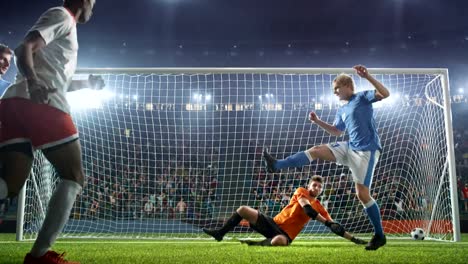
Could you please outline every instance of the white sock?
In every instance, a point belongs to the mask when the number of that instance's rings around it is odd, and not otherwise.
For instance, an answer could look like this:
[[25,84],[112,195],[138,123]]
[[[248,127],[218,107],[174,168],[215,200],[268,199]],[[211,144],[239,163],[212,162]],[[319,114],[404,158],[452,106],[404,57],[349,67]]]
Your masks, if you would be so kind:
[[309,160],[309,162],[315,161],[314,160],[313,158],[308,151],[304,151],[305,154]]
[[0,200],[5,199],[8,197],[8,187],[5,181],[1,178],[0,179]]
[[371,198],[371,200],[365,204],[363,204],[364,208],[366,209],[372,206],[375,202],[375,200]]
[[31,255],[34,257],[39,257],[44,255],[51,247],[67,222],[68,221],[71,210],[76,199],[77,194],[81,191],[82,187],[77,182],[68,180],[61,180],[50,200],[47,212],[46,217],[31,251]]

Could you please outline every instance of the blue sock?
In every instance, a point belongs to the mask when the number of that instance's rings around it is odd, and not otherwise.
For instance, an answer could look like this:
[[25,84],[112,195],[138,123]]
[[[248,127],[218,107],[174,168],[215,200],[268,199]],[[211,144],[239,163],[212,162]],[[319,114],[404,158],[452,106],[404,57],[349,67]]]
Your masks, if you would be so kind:
[[370,220],[374,228],[375,234],[378,236],[383,237],[384,235],[381,219],[380,211],[379,207],[375,201],[376,200],[373,200],[366,205],[370,207],[365,208],[365,209]]
[[280,169],[292,167],[302,167],[309,164],[310,162],[309,157],[305,154],[304,150],[303,152],[299,152],[293,155],[289,156],[285,159],[281,160],[277,160],[274,166],[275,168],[276,169]]

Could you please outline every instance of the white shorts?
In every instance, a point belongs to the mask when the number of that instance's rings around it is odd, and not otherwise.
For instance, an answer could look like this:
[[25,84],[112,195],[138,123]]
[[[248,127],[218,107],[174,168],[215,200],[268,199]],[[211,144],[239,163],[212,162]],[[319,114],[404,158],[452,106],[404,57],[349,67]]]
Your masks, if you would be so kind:
[[336,159],[336,163],[348,166],[352,173],[353,181],[357,183],[363,184],[369,188],[372,183],[373,174],[380,155],[380,150],[370,151],[358,151],[352,150],[349,146],[348,142],[337,142],[325,145],[330,149],[334,155]]

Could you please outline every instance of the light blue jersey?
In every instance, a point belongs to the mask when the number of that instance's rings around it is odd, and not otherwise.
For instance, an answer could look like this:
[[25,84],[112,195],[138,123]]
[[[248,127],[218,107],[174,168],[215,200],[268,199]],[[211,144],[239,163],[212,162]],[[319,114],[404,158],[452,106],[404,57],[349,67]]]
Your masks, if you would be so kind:
[[5,91],[5,90],[12,84],[0,78],[0,97],[2,96]]
[[337,113],[333,125],[341,131],[347,131],[349,135],[349,145],[352,150],[361,151],[373,151],[382,149],[376,127],[373,110],[372,103],[379,101],[375,96],[375,90],[368,90],[366,91],[358,92],[352,96],[348,103],[342,106]]

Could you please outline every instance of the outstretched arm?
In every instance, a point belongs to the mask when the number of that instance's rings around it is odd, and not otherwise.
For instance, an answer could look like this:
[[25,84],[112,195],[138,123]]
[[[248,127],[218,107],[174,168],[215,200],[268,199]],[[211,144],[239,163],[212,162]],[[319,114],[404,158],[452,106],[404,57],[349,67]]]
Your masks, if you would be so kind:
[[361,77],[366,79],[375,87],[376,91],[376,92],[375,96],[380,100],[386,98],[390,96],[390,92],[389,91],[382,83],[377,80],[370,74],[365,66],[361,65],[357,65],[353,67],[356,71],[357,74]]
[[316,220],[322,223],[324,223],[328,220],[326,218],[321,215],[314,209],[312,207],[308,199],[301,197],[303,198],[299,198],[298,202],[304,210],[305,212],[311,219]]
[[334,126],[327,123],[323,121],[319,118],[315,112],[310,112],[309,115],[309,120],[314,123],[315,123],[327,132],[332,135],[337,136],[341,136],[343,133],[344,132],[340,130]]
[[105,85],[105,83],[102,77],[98,75],[97,76],[93,75],[89,75],[88,80],[73,80],[68,89],[68,92],[70,92],[88,88],[95,90],[102,90]]
[[356,238],[348,232],[345,229],[342,225],[326,218],[313,209],[309,201],[305,198],[300,198],[299,203],[309,217],[322,223],[330,229],[335,234],[347,239],[356,244],[367,244],[367,242],[358,238]]

